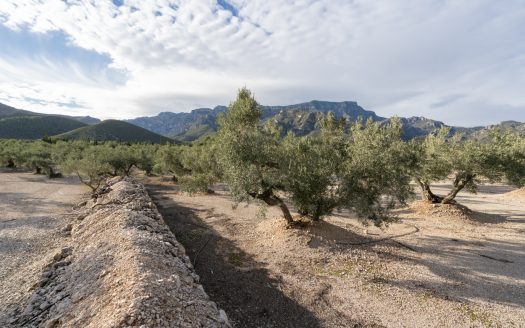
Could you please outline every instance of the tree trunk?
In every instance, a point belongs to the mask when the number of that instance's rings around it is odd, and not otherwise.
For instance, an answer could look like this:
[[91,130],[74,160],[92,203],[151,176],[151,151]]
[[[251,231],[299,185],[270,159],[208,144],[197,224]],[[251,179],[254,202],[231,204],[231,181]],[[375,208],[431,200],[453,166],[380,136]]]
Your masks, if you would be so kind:
[[36,166],[35,169],[35,174],[41,174],[42,168],[38,166]]
[[421,181],[420,179],[416,179],[416,180],[420,186],[422,199],[428,201],[432,203],[438,203],[442,202],[443,198],[440,196],[436,195],[430,190],[430,186],[426,183]]
[[316,204],[316,207],[314,212],[312,216],[312,220],[315,221],[320,221],[321,213],[321,206],[318,204]]
[[293,222],[294,222],[291,214],[288,208],[284,202],[280,198],[279,201],[279,206],[282,212],[284,217],[288,224],[289,225],[293,224]]
[[14,159],[8,159],[7,168],[15,168],[15,164],[13,160]]
[[133,164],[131,164],[131,166],[130,164],[126,170],[125,169],[125,174],[126,176],[130,176],[130,172],[133,166]]
[[465,175],[467,176],[463,179],[458,178],[460,177],[456,177],[454,181],[452,190],[442,199],[441,203],[445,204],[449,204],[452,203],[459,192],[474,178],[474,175]]
[[250,193],[251,197],[264,201],[267,205],[272,206],[279,206],[288,225],[292,225],[294,223],[293,218],[287,206],[283,200],[274,194],[273,188],[268,188],[262,193]]
[[63,176],[62,175],[59,171],[58,173],[54,171],[53,167],[48,167],[47,169],[48,177],[51,179],[55,178],[59,178]]

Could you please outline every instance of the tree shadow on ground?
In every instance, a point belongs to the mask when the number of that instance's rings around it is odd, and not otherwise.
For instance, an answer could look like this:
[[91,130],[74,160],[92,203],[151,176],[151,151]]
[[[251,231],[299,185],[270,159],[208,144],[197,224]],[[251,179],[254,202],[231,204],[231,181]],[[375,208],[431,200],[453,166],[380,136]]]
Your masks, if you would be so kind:
[[[41,212],[50,212],[50,207],[63,208],[69,208],[72,204],[69,202],[65,202],[53,200],[47,198],[41,197],[31,197],[29,193],[11,192],[0,192],[0,208],[5,207],[10,211],[15,211],[20,213],[29,214],[33,214]],[[0,221],[2,221],[4,215],[0,211]]]
[[[412,279],[385,279],[382,283],[412,291],[430,292],[434,296],[449,300],[463,301],[482,300],[491,303],[495,302],[512,306],[525,307],[525,269],[525,242],[499,240],[486,237],[475,240],[429,235],[417,228],[412,230],[410,226],[396,234],[381,234],[373,237],[350,231],[356,229],[356,225],[349,225],[345,228],[328,222],[319,222],[308,229],[308,236],[312,237],[308,245],[312,247],[324,247],[333,252],[343,253],[351,249],[361,248],[377,254],[381,260],[389,260],[406,263],[417,271],[422,271],[416,267],[425,267],[440,280],[427,275],[419,275]],[[493,220],[494,214],[485,216]],[[491,221],[482,223],[497,223]]]
[[[158,207],[166,222],[179,240],[185,247],[188,255],[195,264],[196,272],[201,276],[201,282],[213,301],[226,311],[234,326],[239,327],[324,327],[328,325],[316,317],[315,313],[288,296],[283,291],[282,277],[273,275],[266,269],[264,264],[257,261],[235,244],[235,242],[224,237],[210,225],[199,219],[195,209],[179,205],[171,198],[163,195],[163,191],[174,191],[171,186],[149,184],[147,188]],[[330,326],[335,327],[362,327],[367,326],[339,313],[330,319]],[[225,224],[220,226],[228,229],[228,217],[214,215],[215,222],[223,220]]]
[[417,253],[408,253],[398,256],[398,259],[416,266],[423,266],[442,279],[396,279],[386,281],[390,285],[410,290],[422,290],[446,299],[453,299],[459,301],[477,300],[481,299],[487,302],[503,304],[512,306],[525,307],[525,272],[524,268],[525,248],[525,243],[508,242],[489,239],[474,241],[436,236],[417,236]]

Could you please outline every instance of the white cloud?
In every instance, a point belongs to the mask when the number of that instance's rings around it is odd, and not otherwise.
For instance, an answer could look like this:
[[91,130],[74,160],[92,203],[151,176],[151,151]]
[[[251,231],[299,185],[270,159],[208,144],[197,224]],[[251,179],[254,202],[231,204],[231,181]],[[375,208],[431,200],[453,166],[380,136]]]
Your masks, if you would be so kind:
[[[30,89],[45,103],[59,104],[68,99],[83,106],[74,110],[106,117],[128,117],[156,113],[161,110],[189,110],[195,107],[228,103],[238,87],[245,85],[254,90],[260,102],[267,104],[286,104],[314,99],[354,100],[382,115],[423,115],[455,124],[472,125],[512,118],[525,121],[525,95],[521,90],[525,80],[525,8],[520,0],[510,0],[503,3],[486,0],[447,1],[443,0],[380,1],[314,0],[281,1],[273,0],[231,0],[224,6],[213,0],[125,0],[121,6],[103,0],[2,0],[0,4],[0,23],[11,29],[42,34],[54,32],[64,33],[72,45],[104,55],[111,59],[110,67],[88,70],[84,59],[68,58],[65,63],[44,57],[24,55],[14,58],[5,58],[0,49],[0,101],[7,99],[21,107],[35,109],[34,104],[23,99]],[[115,78],[115,69],[127,71],[126,82]],[[41,105],[38,109],[52,111],[52,106]]]

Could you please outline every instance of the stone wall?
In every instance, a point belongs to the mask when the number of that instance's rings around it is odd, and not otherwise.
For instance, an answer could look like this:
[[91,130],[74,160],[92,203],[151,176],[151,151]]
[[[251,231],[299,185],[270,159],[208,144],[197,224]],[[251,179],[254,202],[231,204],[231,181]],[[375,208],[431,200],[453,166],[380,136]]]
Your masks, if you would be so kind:
[[229,327],[227,316],[206,294],[183,247],[168,228],[142,185],[129,178],[113,178],[102,190],[97,197],[76,210],[75,218],[63,231],[70,235],[69,243],[53,256],[53,260],[44,268],[40,281],[35,285],[27,302],[12,315],[11,324],[15,327],[164,327]]

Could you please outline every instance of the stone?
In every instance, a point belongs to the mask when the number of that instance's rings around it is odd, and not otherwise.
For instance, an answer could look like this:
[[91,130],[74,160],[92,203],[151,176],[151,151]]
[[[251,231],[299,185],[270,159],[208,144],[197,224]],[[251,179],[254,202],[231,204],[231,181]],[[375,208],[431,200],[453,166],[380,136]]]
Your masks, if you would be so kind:
[[133,316],[131,316],[127,318],[126,323],[129,325],[133,325],[134,321],[135,323],[135,317]]
[[230,324],[227,316],[225,311],[221,309],[220,311],[219,309],[219,318],[220,322],[224,324],[228,327],[231,327],[231,324]]
[[59,323],[59,319],[57,318],[52,318],[45,322],[43,325],[44,328],[52,328],[58,325]]
[[54,260],[56,261],[60,261],[63,257],[62,251],[60,251],[56,253],[55,254],[53,257]]

